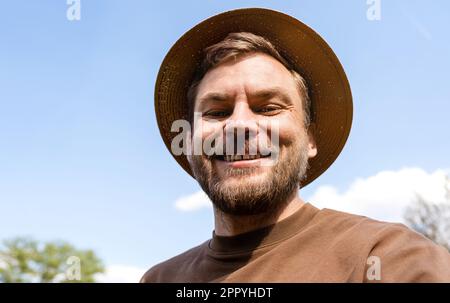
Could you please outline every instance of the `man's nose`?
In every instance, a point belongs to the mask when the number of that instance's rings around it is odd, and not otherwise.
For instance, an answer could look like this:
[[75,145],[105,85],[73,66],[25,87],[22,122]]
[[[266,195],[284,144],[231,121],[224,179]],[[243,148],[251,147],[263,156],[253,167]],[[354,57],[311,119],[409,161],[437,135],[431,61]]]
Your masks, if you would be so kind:
[[225,136],[226,154],[235,154],[242,155],[251,152],[256,154],[256,139],[258,132],[258,127],[255,115],[249,106],[247,102],[238,102],[235,106],[232,114],[227,120],[224,128]]
[[257,123],[255,115],[247,102],[243,101],[239,101],[241,102],[236,102],[232,115],[227,119],[225,125],[225,129],[224,129],[226,133],[245,132],[247,138],[249,133],[257,133]]

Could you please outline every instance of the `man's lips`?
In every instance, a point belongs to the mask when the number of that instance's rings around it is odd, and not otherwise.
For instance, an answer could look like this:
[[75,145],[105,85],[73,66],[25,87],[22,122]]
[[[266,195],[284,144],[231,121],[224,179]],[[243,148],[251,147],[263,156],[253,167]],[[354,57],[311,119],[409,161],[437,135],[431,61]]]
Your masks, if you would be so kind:
[[217,156],[213,156],[215,159],[228,162],[236,162],[238,161],[253,160],[268,157],[270,157],[270,154],[263,156],[259,154],[254,155],[250,155],[244,154],[246,155],[229,155]]
[[253,167],[262,166],[262,161],[269,161],[271,154],[264,156],[259,154],[255,155],[231,155],[217,156],[213,156],[211,159],[216,160],[217,166],[227,168],[225,167],[238,168]]

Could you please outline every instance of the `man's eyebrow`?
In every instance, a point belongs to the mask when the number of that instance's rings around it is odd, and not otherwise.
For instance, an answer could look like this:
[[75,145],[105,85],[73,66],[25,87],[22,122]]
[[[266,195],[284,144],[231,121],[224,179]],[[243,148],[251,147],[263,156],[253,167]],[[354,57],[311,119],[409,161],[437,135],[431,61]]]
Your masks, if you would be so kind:
[[268,99],[276,97],[278,97],[284,101],[288,103],[291,103],[292,101],[288,94],[287,94],[280,89],[276,87],[272,88],[262,89],[251,94],[251,97],[258,99]]
[[[258,90],[254,92],[250,93],[250,98],[259,99],[272,99],[270,98],[278,97],[282,100],[287,103],[292,103],[292,101],[288,94],[287,94],[281,89],[277,87],[271,88],[266,88]],[[229,101],[233,97],[226,93],[214,92],[210,92],[199,98],[198,101],[199,104],[206,102],[220,102]]]
[[229,94],[223,93],[215,92],[211,92],[199,98],[198,102],[200,104],[204,102],[210,101],[214,101],[221,102],[229,100],[231,98]]

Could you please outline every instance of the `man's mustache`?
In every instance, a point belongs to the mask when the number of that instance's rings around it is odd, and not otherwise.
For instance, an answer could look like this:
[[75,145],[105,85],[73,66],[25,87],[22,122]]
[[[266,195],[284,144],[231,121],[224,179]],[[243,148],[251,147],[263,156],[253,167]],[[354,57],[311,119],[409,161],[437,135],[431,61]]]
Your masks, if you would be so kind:
[[204,154],[209,157],[233,155],[252,156],[268,156],[273,153],[277,153],[279,149],[277,145],[273,144],[268,136],[262,135],[252,135],[246,134],[242,136],[238,136],[234,131],[232,134],[227,134],[219,133],[211,138],[208,142],[204,141]]
[[203,127],[196,127],[192,134],[188,131],[187,146],[186,154],[189,156],[218,157],[222,159],[227,156],[242,156],[241,159],[257,158],[270,156],[272,160],[278,159],[279,151],[279,129],[278,124],[274,122],[270,123],[263,122],[255,123],[243,122],[241,121],[237,123],[233,122],[218,126],[213,129],[209,129],[205,134]]

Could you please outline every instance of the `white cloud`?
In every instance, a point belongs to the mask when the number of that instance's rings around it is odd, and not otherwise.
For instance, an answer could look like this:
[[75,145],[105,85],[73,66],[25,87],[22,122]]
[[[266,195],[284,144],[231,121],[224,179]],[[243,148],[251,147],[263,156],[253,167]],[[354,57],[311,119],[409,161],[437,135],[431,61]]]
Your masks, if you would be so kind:
[[131,266],[119,265],[112,265],[106,267],[105,273],[99,274],[96,275],[96,281],[102,283],[138,283],[142,276],[143,276],[147,269],[140,268]]
[[413,201],[417,193],[426,199],[438,203],[445,201],[445,191],[446,181],[445,177],[448,172],[444,170],[438,170],[432,173],[428,173],[419,168],[405,168],[397,171],[383,171],[373,176],[363,179],[356,179],[346,191],[340,192],[335,186],[320,186],[307,200],[312,204],[320,208],[329,208],[370,217],[375,219],[394,222],[402,222],[404,211],[407,205]]
[[175,208],[181,211],[194,211],[202,208],[211,207],[211,203],[209,199],[206,194],[202,191],[199,191],[193,194],[181,197],[175,201]]

